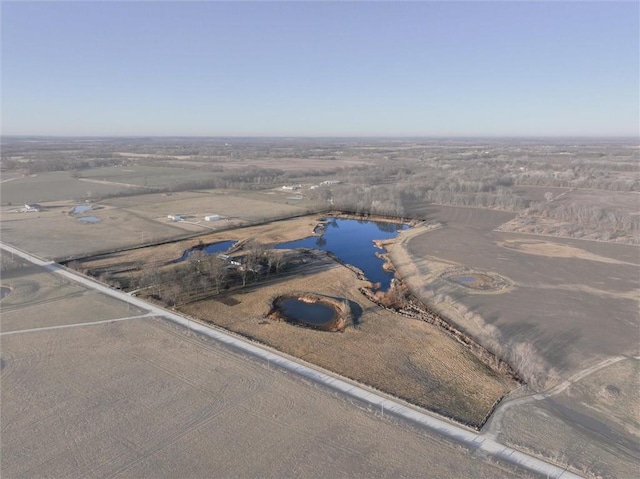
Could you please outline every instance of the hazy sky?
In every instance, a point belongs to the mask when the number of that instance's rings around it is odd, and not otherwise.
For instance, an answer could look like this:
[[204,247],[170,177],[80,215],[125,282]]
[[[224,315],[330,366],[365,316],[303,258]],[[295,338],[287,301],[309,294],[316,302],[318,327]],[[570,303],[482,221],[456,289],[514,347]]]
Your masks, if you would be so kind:
[[640,127],[639,67],[639,6],[637,2],[413,2],[337,3],[291,2],[2,2],[2,134],[99,135],[175,135],[350,136],[361,135],[488,136],[637,135]]

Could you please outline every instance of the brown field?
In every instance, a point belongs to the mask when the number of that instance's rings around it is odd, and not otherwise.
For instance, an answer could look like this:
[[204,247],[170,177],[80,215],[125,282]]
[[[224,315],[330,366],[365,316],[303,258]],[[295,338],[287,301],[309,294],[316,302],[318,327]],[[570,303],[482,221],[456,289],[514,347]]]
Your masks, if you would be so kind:
[[[510,216],[499,212],[467,208],[434,207],[429,221],[444,224],[440,228],[422,232],[418,228],[402,236],[391,251],[391,259],[413,292],[483,344],[506,358],[538,388],[548,388],[606,359],[620,355],[638,355],[638,337],[639,259],[637,247],[595,242],[504,233],[493,229]],[[634,477],[638,461],[638,361],[629,360],[608,367],[575,383],[561,394],[541,401],[529,401],[505,409],[498,438],[515,447],[571,467],[575,471],[591,477]],[[495,292],[474,291],[446,280],[446,272],[460,270],[501,275],[511,283],[509,287]]]
[[555,201],[559,203],[567,203],[574,202],[586,205],[595,205],[609,209],[624,210],[636,215],[640,207],[640,192],[627,192],[605,191],[589,189],[575,189]]
[[69,215],[75,203],[67,202],[57,202],[55,203],[43,203],[45,210],[35,213],[10,213],[3,207],[1,223],[3,241],[27,250],[43,258],[65,258],[140,244],[148,241],[173,238],[185,234],[185,230],[175,227],[173,223],[155,221],[138,216],[123,210],[106,207],[90,211],[81,216],[97,216],[101,221],[97,223],[82,223],[75,218],[79,215]]
[[431,477],[521,477],[521,473],[477,456],[460,447],[375,412],[363,410],[325,390],[222,347],[219,343],[193,336],[165,321],[152,318],[1,336],[1,402],[0,467],[3,477],[224,477],[421,477],[427,471]]
[[[433,214],[445,227],[421,234],[417,231],[405,236],[392,252],[392,260],[415,293],[432,304],[475,337],[486,344],[508,347],[520,342],[532,344],[542,361],[561,377],[566,377],[604,357],[620,354],[636,354],[638,323],[638,267],[640,263],[636,247],[565,239],[545,239],[545,243],[532,254],[513,248],[504,248],[504,244],[528,244],[538,238],[491,231],[505,217],[505,213],[465,208],[439,207]],[[509,280],[513,286],[499,294],[478,294],[437,277],[442,271],[462,266],[481,272],[495,273]],[[558,251],[565,252],[585,251],[583,257],[558,255]],[[544,255],[548,243],[548,254]]]
[[[43,210],[36,213],[15,213],[16,207],[2,207],[1,221],[3,240],[32,252],[40,257],[62,259],[177,238],[185,235],[203,233],[235,227],[267,219],[304,214],[307,210],[302,204],[288,205],[281,194],[273,194],[224,190],[224,192],[183,192],[172,194],[155,194],[111,199],[95,204],[93,209],[81,215],[70,215],[71,210],[77,203],[69,201],[42,203]],[[101,222],[88,224],[79,222],[76,217],[89,215],[98,217]],[[174,222],[167,219],[168,214],[179,214],[187,216],[186,221]],[[223,219],[213,222],[204,222],[204,216],[209,214],[220,214]]]
[[93,196],[120,192],[127,188],[117,185],[88,183],[72,177],[73,172],[67,171],[60,172],[48,172],[24,177],[3,183],[0,192],[0,201],[2,205],[22,206],[26,203],[41,203],[68,200],[82,201]]
[[[481,362],[463,346],[439,328],[419,320],[406,318],[384,310],[368,300],[356,290],[367,283],[356,279],[355,275],[347,268],[325,260],[324,267],[318,265],[308,274],[260,285],[247,292],[239,292],[230,297],[235,301],[225,301],[218,298],[196,302],[180,307],[184,312],[272,346],[279,350],[330,370],[462,422],[475,425],[482,424],[498,399],[515,386],[515,382],[501,378]],[[356,312],[356,323],[348,324],[344,332],[332,333],[305,328],[265,318],[275,297],[296,292],[319,294],[332,298],[349,300]]]
[[545,195],[548,191],[553,194],[554,198],[564,193],[571,191],[571,188],[554,187],[540,186],[526,186],[518,185],[511,188],[514,193],[522,195],[524,197],[534,201],[546,201]]
[[144,314],[144,311],[87,289],[35,265],[2,273],[1,285],[11,288],[11,293],[0,301],[0,310],[2,314],[0,329],[2,333],[54,326],[61,324],[74,324],[98,321]]
[[[183,192],[168,194],[152,194],[141,197],[128,197],[106,200],[104,204],[123,209],[147,219],[163,222],[167,222],[167,215],[176,214],[189,217],[188,221],[199,221],[202,228],[217,228],[216,222],[204,222],[204,216],[212,214],[219,214],[223,219],[238,220],[242,222],[262,221],[269,218],[289,216],[303,214],[311,204],[303,201],[286,200],[286,196],[291,196],[293,192],[258,192],[231,190],[202,190],[204,191]],[[177,222],[175,227],[188,227],[187,223]]]
[[571,466],[573,470],[591,477],[611,477],[630,478],[636,476],[640,451],[637,443],[640,432],[640,400],[637,387],[640,376],[640,364],[637,359],[627,359],[610,365],[574,383],[560,394],[537,402],[513,406],[505,411],[498,439],[513,446]]

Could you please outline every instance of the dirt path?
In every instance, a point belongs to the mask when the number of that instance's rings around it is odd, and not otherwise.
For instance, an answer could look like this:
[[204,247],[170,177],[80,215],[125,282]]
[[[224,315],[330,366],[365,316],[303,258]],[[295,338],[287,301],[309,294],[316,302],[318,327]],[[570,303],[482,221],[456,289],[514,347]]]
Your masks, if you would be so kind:
[[628,358],[624,356],[616,356],[604,360],[575,374],[566,380],[546,392],[533,394],[517,398],[503,402],[498,406],[483,428],[482,433],[488,437],[496,438],[502,432],[501,425],[505,412],[512,407],[546,399],[561,393],[573,384],[594,373],[611,365]]

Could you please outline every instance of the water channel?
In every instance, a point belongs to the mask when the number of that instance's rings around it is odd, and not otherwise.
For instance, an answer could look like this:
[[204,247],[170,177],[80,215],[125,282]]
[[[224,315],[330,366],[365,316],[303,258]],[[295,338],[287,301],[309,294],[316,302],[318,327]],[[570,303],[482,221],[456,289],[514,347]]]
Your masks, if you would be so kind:
[[368,280],[374,283],[380,283],[380,290],[388,290],[394,274],[383,269],[384,260],[376,256],[375,252],[381,252],[372,241],[395,238],[399,231],[408,229],[408,225],[381,221],[371,221],[328,217],[321,235],[276,245],[275,249],[290,249],[303,248],[318,249],[331,252],[342,261],[358,268],[363,271]]

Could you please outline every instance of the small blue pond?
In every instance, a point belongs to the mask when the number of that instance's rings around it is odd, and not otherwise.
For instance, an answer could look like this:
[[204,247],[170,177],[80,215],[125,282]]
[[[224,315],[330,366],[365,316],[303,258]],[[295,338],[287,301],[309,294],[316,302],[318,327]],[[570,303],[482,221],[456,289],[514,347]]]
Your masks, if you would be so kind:
[[6,296],[11,293],[11,288],[2,286],[1,288],[0,286],[0,299],[4,298]]
[[394,274],[383,269],[384,260],[376,257],[375,253],[380,251],[372,241],[395,238],[399,231],[408,229],[407,225],[388,222],[337,218],[331,218],[327,219],[325,231],[321,236],[314,236],[292,242],[282,243],[275,246],[276,249],[290,249],[303,248],[318,249],[331,252],[341,260],[362,270],[369,281],[380,284],[380,290],[388,290]]
[[283,315],[288,319],[294,322],[298,322],[321,329],[330,328],[333,324],[336,317],[336,311],[330,306],[320,303],[308,303],[295,298],[287,298],[278,302],[278,307]]
[[100,222],[100,219],[98,217],[92,216],[86,216],[82,217],[78,217],[77,220],[81,222],[88,223],[95,223]]
[[92,205],[77,205],[79,206],[75,206],[71,213],[74,214],[76,214],[83,213],[92,209]]
[[191,248],[185,251],[181,257],[175,262],[185,261],[193,252],[197,251],[201,251],[207,254],[211,254],[224,252],[230,249],[230,248],[237,243],[234,241],[225,241],[221,242],[204,245],[199,245]]
[[475,282],[476,280],[476,278],[472,276],[461,276],[455,278],[455,281],[465,284],[469,284]]

